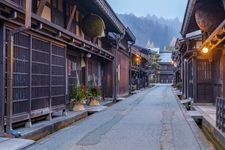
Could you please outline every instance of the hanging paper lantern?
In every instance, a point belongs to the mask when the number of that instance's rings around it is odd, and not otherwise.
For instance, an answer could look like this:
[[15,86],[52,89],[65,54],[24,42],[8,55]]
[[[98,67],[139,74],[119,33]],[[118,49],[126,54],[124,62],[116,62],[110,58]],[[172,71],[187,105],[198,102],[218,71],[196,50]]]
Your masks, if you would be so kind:
[[104,37],[105,35],[104,31],[105,29],[105,24],[102,18],[99,16],[95,14],[88,14],[88,15],[84,17],[81,24],[82,28],[82,30],[84,33],[86,35],[92,38],[97,37]]
[[196,4],[196,8],[195,15],[196,22],[200,29],[205,32],[213,32],[216,28],[223,20],[225,16],[224,13],[225,13],[222,7],[217,3],[213,1],[201,1],[201,4],[200,2]]

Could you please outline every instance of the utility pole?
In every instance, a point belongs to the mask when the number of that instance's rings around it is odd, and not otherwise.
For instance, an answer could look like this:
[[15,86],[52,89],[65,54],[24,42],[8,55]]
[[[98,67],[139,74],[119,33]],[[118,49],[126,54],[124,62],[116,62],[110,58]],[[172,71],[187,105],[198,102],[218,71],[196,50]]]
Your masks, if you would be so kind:
[[132,70],[131,72],[132,64],[132,47],[135,43],[136,42],[132,42],[132,43],[128,45],[129,53],[129,94],[131,94],[132,90],[132,81],[131,83],[132,75]]
[[121,41],[124,37],[125,33],[121,34],[120,34],[118,38],[116,40],[116,50],[114,50],[114,54],[113,69],[113,77],[114,75],[113,80],[113,103],[116,103],[117,99],[117,94],[118,78],[118,71],[117,56],[117,52],[119,49],[119,45]]
[[6,114],[6,132],[9,134],[16,136],[20,136],[19,133],[15,132],[12,128],[13,118],[13,73],[14,67],[13,69],[14,59],[14,35],[18,33],[22,32],[30,28],[31,26],[31,6],[32,0],[26,0],[25,3],[25,22],[24,26],[22,26],[14,30],[10,31],[9,32],[8,38],[7,41],[7,77],[7,98],[6,109],[7,107]]

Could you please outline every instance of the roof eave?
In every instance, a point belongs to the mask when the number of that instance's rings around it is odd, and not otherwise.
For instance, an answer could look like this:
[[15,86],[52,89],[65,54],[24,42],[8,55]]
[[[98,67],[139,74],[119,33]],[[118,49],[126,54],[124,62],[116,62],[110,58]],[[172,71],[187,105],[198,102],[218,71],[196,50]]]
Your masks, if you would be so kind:
[[115,26],[120,34],[125,34],[126,28],[124,25],[113,10],[109,4],[106,0],[94,0],[94,1],[97,5],[107,16]]
[[190,22],[190,21],[193,11],[195,5],[197,0],[188,0],[188,2],[185,13],[181,29],[181,34],[184,38],[185,36],[185,35],[187,31],[188,26]]
[[136,38],[134,34],[132,32],[128,26],[126,29],[126,35],[127,35],[130,42],[135,43],[136,42]]

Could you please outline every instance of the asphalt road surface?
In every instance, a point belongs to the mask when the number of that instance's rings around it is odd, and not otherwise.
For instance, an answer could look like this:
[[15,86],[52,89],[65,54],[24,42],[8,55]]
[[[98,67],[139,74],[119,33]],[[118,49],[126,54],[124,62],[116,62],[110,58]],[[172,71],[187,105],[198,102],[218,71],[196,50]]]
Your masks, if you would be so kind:
[[93,115],[71,126],[61,130],[39,141],[28,149],[33,150],[204,150],[208,149],[208,143],[204,145],[205,139],[201,139],[201,136],[196,135],[195,131],[191,127],[180,106],[178,103],[176,98],[173,93],[170,85],[159,85],[153,88],[145,90],[124,100],[116,104],[104,111]]

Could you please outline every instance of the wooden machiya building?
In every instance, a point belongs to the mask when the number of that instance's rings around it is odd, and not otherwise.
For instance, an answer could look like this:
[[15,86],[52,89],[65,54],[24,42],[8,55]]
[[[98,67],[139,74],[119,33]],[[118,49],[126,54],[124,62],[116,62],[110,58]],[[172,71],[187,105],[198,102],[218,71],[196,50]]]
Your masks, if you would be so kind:
[[[47,116],[51,120],[51,114],[56,111],[65,111],[68,103],[69,105],[69,93],[72,86],[77,84],[78,80],[83,85],[88,85],[94,82],[102,88],[102,97],[112,97],[117,91],[115,87],[120,86],[119,93],[122,94],[128,92],[128,80],[121,83],[117,82],[118,77],[117,70],[117,66],[120,65],[121,74],[128,74],[129,55],[128,42],[134,42],[135,38],[130,30],[124,27],[122,23],[105,0],[31,0],[1,0],[0,3],[0,133],[4,132],[4,125],[6,122],[6,129],[11,130],[11,123],[26,122],[30,125],[33,118],[43,116]],[[84,32],[83,28],[86,24],[96,29],[100,26],[92,24],[93,18],[102,23],[102,27],[105,32],[105,36],[91,36],[93,30]],[[28,12],[31,7],[31,26],[27,28],[23,27],[27,24],[27,16],[24,11]],[[12,96],[10,102],[10,95],[6,92],[10,92]],[[12,78],[9,76],[12,69]],[[13,81],[10,87],[9,81]],[[118,36],[110,36],[110,34],[116,35]],[[10,60],[13,65],[9,65]],[[122,64],[127,64],[125,68]],[[9,56],[14,53],[12,57]],[[12,53],[9,49],[13,50]]]
[[[123,97],[129,95],[129,81],[130,63],[130,46],[134,44],[136,39],[134,35],[128,27],[126,30],[126,34],[127,33],[124,38],[118,46],[118,51],[115,51],[117,65],[116,78],[117,78],[116,81],[115,85],[116,85],[115,90],[117,91],[116,93],[117,95],[113,97]],[[110,90],[109,92],[111,92]]]
[[189,97],[193,98],[195,103],[215,103],[217,97],[225,97],[225,72],[224,68],[225,61],[224,57],[225,27],[225,0],[189,0],[188,3],[182,27],[181,32],[183,38],[178,40],[176,45],[179,50],[181,56],[180,57],[182,63],[181,70],[181,76],[183,83],[183,93],[188,99]]
[[131,66],[130,71],[130,83],[131,91],[136,90],[143,88],[145,88],[149,86],[149,81],[150,69],[148,65],[149,57],[151,53],[151,50],[149,49],[144,48],[140,46],[134,45],[132,47],[131,45],[130,65]]
[[161,52],[159,53],[160,57],[159,68],[158,78],[158,82],[161,83],[173,83],[174,79],[174,67],[172,63],[172,52]]

